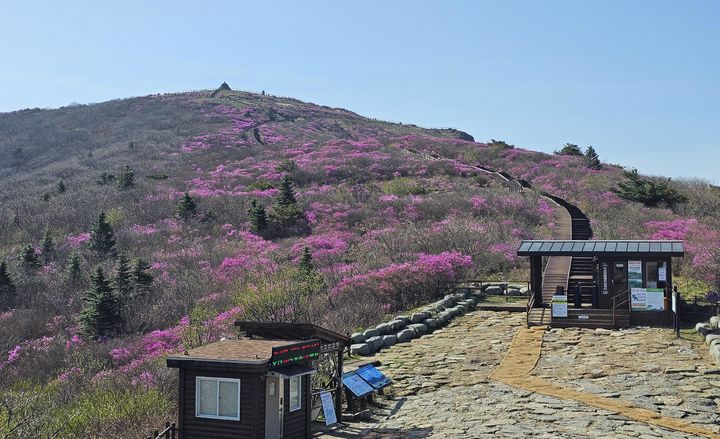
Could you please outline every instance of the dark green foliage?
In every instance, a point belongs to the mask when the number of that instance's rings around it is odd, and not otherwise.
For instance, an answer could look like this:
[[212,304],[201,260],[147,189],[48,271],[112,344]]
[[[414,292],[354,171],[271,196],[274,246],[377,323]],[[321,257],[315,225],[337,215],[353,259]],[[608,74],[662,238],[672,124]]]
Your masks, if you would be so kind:
[[111,225],[107,221],[105,212],[102,210],[98,216],[98,219],[91,233],[90,247],[102,256],[105,256],[114,254],[115,246],[116,240],[115,242],[114,232]]
[[16,296],[16,288],[7,269],[7,264],[4,262],[0,262],[0,310],[4,311],[12,308],[15,306]]
[[140,290],[144,290],[150,287],[154,279],[153,275],[148,272],[150,268],[150,264],[144,259],[138,258],[133,261],[132,265],[131,274],[133,283],[136,288]]
[[626,180],[619,183],[618,188],[613,190],[619,197],[632,201],[639,202],[649,207],[654,207],[664,205],[673,208],[678,204],[686,201],[686,197],[679,193],[673,188],[669,186],[670,179],[659,179],[653,180],[646,178],[640,177],[636,169],[625,172]]
[[602,169],[602,165],[599,158],[598,154],[592,146],[588,146],[585,152],[583,160],[585,166],[590,169],[598,170]]
[[46,202],[50,200],[51,196],[49,192],[48,194],[47,192],[43,194],[41,198],[42,198],[42,200]]
[[84,305],[80,313],[78,320],[83,334],[89,337],[95,338],[102,337],[110,337],[118,335],[122,326],[122,308],[121,303],[109,280],[105,276],[101,267],[97,267],[94,273],[91,277],[91,289],[85,292],[83,299]]
[[262,191],[266,190],[271,189],[274,187],[269,181],[260,179],[262,180],[257,180],[248,186],[249,189]]
[[278,166],[277,164],[276,170],[279,172],[291,173],[297,170],[297,165],[294,160],[288,159],[284,159]]
[[134,144],[131,140],[128,145],[128,149],[130,150],[134,150]]
[[303,252],[300,259],[298,267],[302,272],[307,273],[312,273],[315,269],[312,256],[310,249],[307,246],[303,248]]
[[66,282],[73,286],[77,286],[80,282],[82,278],[81,265],[80,257],[76,252],[72,252],[69,257],[68,262],[65,268],[64,274],[64,278]]
[[135,176],[134,172],[130,166],[126,165],[124,169],[120,173],[117,179],[117,183],[119,188],[123,190],[132,188],[134,185]]
[[297,202],[295,196],[294,186],[291,177],[287,175],[285,175],[282,180],[279,190],[279,193],[276,199],[276,206],[288,206],[295,205]]
[[38,269],[42,265],[33,245],[27,244],[21,251],[17,258],[20,266],[27,272],[32,272]]
[[56,184],[56,189],[59,194],[61,194],[65,192],[67,188],[66,187],[65,183],[61,180]]
[[181,218],[186,220],[190,218],[196,214],[196,205],[194,201],[186,191],[183,197],[179,200],[176,206],[175,211],[176,215]]
[[580,157],[583,156],[583,152],[578,145],[570,143],[565,143],[565,145],[558,151],[553,152],[559,155],[565,155],[576,156]]
[[54,241],[52,235],[47,228],[40,243],[41,252],[46,263],[51,260],[55,251],[55,246]]
[[131,269],[129,261],[122,252],[118,256],[115,269],[114,277],[112,285],[119,298],[125,299],[131,295],[133,287],[133,282]]
[[153,180],[166,180],[170,177],[168,175],[164,174],[150,174],[152,175],[147,175],[146,178]]
[[107,185],[113,183],[115,180],[115,176],[116,175],[105,172],[104,172],[94,181],[99,185]]
[[268,228],[268,223],[266,209],[255,200],[252,200],[250,206],[248,210],[248,214],[250,218],[251,226],[251,231],[256,234],[260,236],[264,236]]
[[513,145],[501,140],[491,139],[488,143],[488,145],[494,147],[498,147],[506,149],[511,149],[515,148],[515,145]]

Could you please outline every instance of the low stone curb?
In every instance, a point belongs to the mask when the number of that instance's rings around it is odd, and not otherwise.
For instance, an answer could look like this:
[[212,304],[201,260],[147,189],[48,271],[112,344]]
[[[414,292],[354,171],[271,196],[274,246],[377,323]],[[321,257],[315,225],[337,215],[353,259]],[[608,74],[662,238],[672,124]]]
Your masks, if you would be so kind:
[[720,316],[714,316],[710,318],[709,322],[701,323],[696,324],[695,328],[698,333],[705,338],[705,342],[709,347],[710,353],[716,365],[720,365]]
[[481,294],[469,291],[447,295],[426,307],[422,311],[407,315],[399,315],[390,321],[378,324],[373,328],[369,328],[362,332],[353,333],[350,338],[352,342],[350,349],[351,355],[368,356],[399,343],[406,343],[447,325],[453,319],[475,309],[481,298]]

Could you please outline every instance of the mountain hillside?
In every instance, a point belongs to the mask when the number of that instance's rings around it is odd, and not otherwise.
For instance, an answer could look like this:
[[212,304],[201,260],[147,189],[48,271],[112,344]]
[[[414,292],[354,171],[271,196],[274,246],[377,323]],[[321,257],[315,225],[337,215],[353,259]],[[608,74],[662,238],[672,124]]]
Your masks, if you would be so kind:
[[[677,272],[711,290],[716,283],[720,257],[720,197],[716,188],[700,181],[675,181],[643,176],[606,163],[591,167],[581,155],[533,153],[498,140],[480,144],[464,132],[451,129],[429,129],[368,119],[348,111],[285,98],[225,90],[150,96],[48,110],[36,109],[0,114],[0,258],[0,374],[0,432],[13,438],[59,431],[61,437],[138,437],[174,412],[175,374],[165,369],[161,356],[231,335],[234,319],[312,321],[345,333],[433,299],[437,282],[466,278],[526,279],[526,261],[514,257],[521,239],[552,237],[553,208],[537,191],[562,197],[579,206],[591,219],[596,238],[687,238],[689,254]],[[504,172],[538,190],[519,191],[471,165]]]

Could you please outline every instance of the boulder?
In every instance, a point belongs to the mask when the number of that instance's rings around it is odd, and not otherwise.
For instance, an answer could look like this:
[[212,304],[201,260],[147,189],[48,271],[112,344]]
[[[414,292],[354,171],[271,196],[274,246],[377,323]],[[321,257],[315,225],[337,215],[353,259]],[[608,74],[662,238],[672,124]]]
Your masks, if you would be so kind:
[[514,288],[509,288],[506,293],[507,296],[516,296],[516,297],[525,295],[520,291],[522,290]]
[[350,351],[351,355],[359,355],[366,356],[371,354],[371,350],[369,345],[366,343],[359,343],[357,344],[352,344],[350,347]]
[[391,326],[387,323],[382,323],[377,325],[375,329],[379,330],[379,335],[386,335],[391,334],[392,330]]
[[408,316],[402,315],[398,315],[400,316],[396,316],[394,320],[399,320],[405,322],[406,325],[410,323],[410,317]]
[[405,327],[406,323],[404,321],[398,320],[394,320],[390,322],[389,323],[389,324],[393,332],[397,332],[401,329]]
[[414,313],[411,315],[411,319],[410,319],[413,324],[422,322],[427,316],[426,315],[424,312],[420,312],[418,313]]
[[428,329],[429,330],[433,330],[437,328],[438,324],[437,320],[433,318],[428,318],[423,321],[423,323]]
[[503,291],[502,287],[494,285],[489,285],[491,286],[486,287],[484,291],[486,295],[502,295]]
[[720,325],[720,317],[718,316],[714,316],[712,317],[711,317],[709,322],[712,328],[714,329],[718,329]]
[[411,324],[408,328],[414,331],[419,336],[423,335],[427,333],[427,326],[421,323],[416,323],[415,324]]
[[366,340],[365,334],[361,333],[353,333],[350,338],[351,338],[351,342],[354,344],[364,343]]
[[384,347],[389,347],[395,345],[397,342],[397,336],[393,334],[391,335],[387,335],[383,336],[383,341]]
[[397,340],[397,342],[405,342],[409,341],[414,338],[417,338],[416,332],[411,329],[404,329],[396,334]]
[[698,323],[695,328],[697,332],[704,336],[711,332],[713,328],[711,326],[709,323]]
[[370,337],[367,341],[368,346],[369,344],[370,350],[371,352],[375,352],[379,351],[383,346],[384,348],[384,341],[382,336],[372,336],[374,337]]
[[527,296],[529,292],[529,288],[527,286],[520,288],[520,292],[523,296]]
[[707,345],[711,345],[714,340],[720,340],[720,335],[718,334],[707,334],[705,337],[705,341]]
[[380,335],[380,331],[376,330],[378,329],[371,328],[364,331],[364,333],[363,333],[366,339],[366,340],[372,337],[374,337]]

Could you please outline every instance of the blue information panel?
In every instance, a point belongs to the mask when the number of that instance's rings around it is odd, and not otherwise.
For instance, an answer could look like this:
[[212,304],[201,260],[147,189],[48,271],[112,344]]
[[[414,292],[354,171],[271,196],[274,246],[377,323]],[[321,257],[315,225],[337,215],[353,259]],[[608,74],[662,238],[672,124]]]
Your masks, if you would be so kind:
[[354,371],[343,374],[342,380],[344,386],[348,389],[357,397],[361,397],[365,396],[374,391],[373,387],[372,387],[362,378]]
[[393,382],[381,372],[372,365],[367,365],[360,368],[356,371],[359,376],[363,379],[375,389],[381,389],[389,385]]

